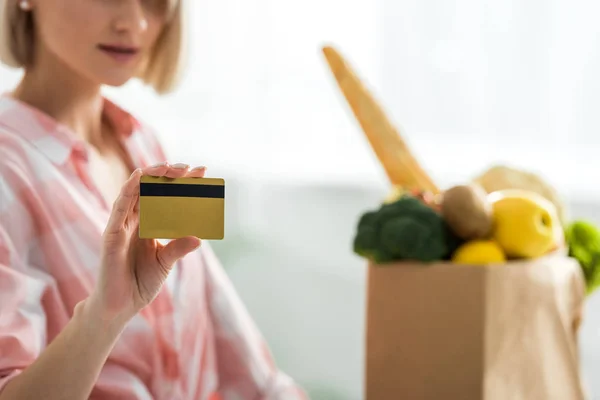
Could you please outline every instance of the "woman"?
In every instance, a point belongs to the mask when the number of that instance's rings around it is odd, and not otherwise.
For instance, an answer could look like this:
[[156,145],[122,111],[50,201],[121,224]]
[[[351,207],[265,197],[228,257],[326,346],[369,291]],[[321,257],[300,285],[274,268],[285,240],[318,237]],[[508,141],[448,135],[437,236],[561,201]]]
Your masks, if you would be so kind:
[[101,85],[121,86],[136,75],[163,94],[174,87],[181,60],[183,0],[0,0],[0,59],[7,65],[24,68],[23,79],[14,91],[0,98],[0,400],[19,399],[298,399],[304,396],[288,377],[275,368],[260,335],[209,247],[192,236],[175,240],[166,244],[137,238],[139,178],[142,174],[173,177],[202,177],[206,169],[168,163],[152,131],[100,94]]

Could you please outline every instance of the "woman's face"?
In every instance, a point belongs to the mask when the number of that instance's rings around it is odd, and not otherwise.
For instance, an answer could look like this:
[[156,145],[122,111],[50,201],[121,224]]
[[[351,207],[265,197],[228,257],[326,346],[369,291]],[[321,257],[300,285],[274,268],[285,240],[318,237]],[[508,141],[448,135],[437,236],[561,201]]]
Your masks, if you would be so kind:
[[47,56],[54,58],[67,67],[68,72],[78,74],[96,84],[119,86],[125,83],[138,72],[141,64],[149,54],[161,32],[165,23],[169,0],[32,0],[37,35],[36,41],[38,48],[36,62],[42,63]]

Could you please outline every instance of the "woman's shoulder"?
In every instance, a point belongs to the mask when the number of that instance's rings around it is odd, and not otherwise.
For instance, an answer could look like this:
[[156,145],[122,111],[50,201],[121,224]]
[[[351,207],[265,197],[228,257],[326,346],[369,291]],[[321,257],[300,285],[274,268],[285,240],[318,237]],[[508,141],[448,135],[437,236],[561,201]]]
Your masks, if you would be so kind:
[[[26,232],[31,223],[31,219],[20,198],[21,194],[26,193],[34,184],[33,176],[36,165],[28,142],[19,135],[12,129],[2,124],[2,113],[0,109],[0,232],[5,234],[13,232]],[[0,237],[0,246],[6,238]]]
[[32,118],[31,111],[21,104],[5,96],[0,96],[0,177],[7,179],[16,175],[21,176],[39,167],[43,169],[48,167],[40,164],[38,155],[42,150],[50,157],[59,158],[60,154],[60,146],[54,145],[52,141],[46,139],[45,131],[50,128],[40,119]]
[[6,126],[2,124],[2,117],[0,114],[0,177],[6,177],[9,173],[23,172],[29,169],[31,162],[34,157],[31,143],[28,141],[16,131],[10,127]]

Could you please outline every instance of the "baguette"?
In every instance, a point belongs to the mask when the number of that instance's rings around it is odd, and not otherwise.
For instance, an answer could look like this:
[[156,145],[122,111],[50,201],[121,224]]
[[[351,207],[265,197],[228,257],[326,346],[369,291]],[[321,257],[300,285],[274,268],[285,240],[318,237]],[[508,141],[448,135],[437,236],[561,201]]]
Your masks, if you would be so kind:
[[384,111],[366,87],[360,80],[346,61],[333,47],[325,46],[322,50],[326,60],[335,78],[353,113],[369,141],[371,146],[382,165],[392,185],[404,187],[408,189],[419,189],[437,194],[441,191],[419,164],[397,130],[386,115]]

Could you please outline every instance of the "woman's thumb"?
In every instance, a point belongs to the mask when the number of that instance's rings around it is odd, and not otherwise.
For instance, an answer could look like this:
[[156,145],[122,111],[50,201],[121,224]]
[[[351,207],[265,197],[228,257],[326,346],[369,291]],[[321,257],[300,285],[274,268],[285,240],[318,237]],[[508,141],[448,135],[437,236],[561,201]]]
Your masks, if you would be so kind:
[[170,269],[178,260],[199,247],[202,241],[199,238],[191,236],[175,239],[171,241],[161,249],[159,251],[158,258],[165,264],[164,266]]

